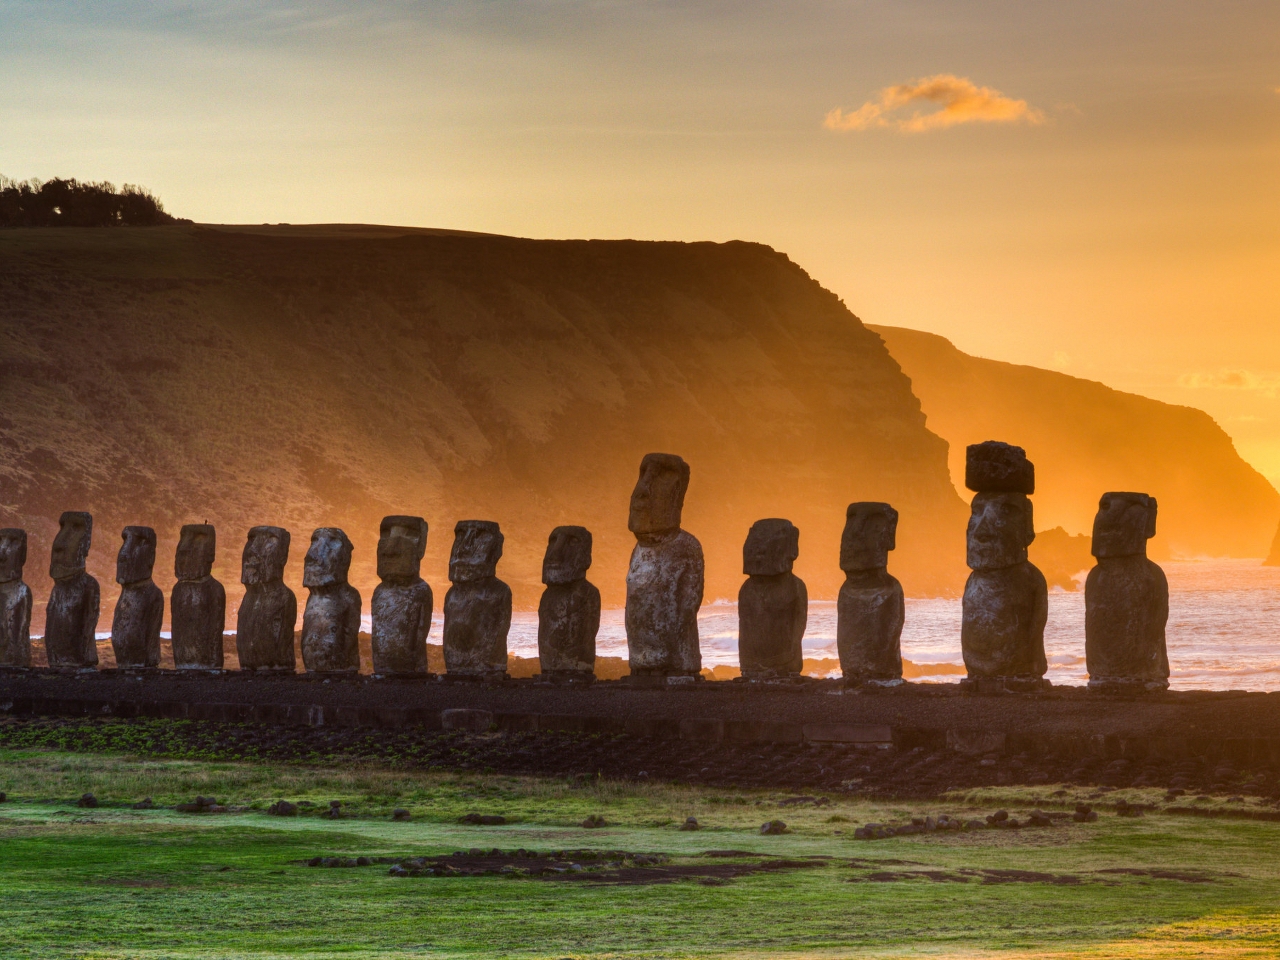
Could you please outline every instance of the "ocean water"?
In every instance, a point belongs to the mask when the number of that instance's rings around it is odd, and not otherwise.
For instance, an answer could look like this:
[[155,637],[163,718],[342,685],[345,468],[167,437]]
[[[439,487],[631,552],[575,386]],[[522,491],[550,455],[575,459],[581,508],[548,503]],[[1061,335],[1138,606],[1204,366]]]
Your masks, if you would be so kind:
[[[1172,689],[1225,689],[1280,690],[1280,567],[1263,567],[1259,560],[1170,561],[1162,564],[1170,583],[1170,615],[1167,632]],[[928,672],[928,664],[963,665],[960,646],[961,603],[957,599],[907,599],[902,646],[904,657],[925,668],[924,681],[955,682],[955,672]],[[1056,683],[1081,685],[1087,682],[1084,653],[1084,593],[1051,590],[1045,642],[1051,680]],[[737,665],[737,604],[717,603],[704,606],[699,616],[704,666]],[[806,658],[837,658],[835,602],[813,601],[810,605],[804,648]],[[622,610],[605,610],[596,646],[600,655],[626,657],[625,629]],[[513,619],[508,649],[519,656],[536,656],[537,613],[517,613]],[[432,640],[439,642],[441,623],[432,628]]]

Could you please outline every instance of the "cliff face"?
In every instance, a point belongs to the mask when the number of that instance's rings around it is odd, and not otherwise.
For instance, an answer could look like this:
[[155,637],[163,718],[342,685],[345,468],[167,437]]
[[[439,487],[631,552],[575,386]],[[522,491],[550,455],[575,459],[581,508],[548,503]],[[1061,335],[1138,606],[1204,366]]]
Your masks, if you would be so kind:
[[1149,492],[1159,500],[1158,534],[1151,546],[1152,555],[1265,557],[1280,514],[1280,494],[1238,455],[1229,436],[1204,412],[1114,390],[1099,383],[1036,368],[978,358],[963,353],[942,337],[908,329],[874,326],[909,377],[927,415],[929,427],[949,441],[951,476],[963,480],[965,445],[989,438],[1023,445],[1036,465],[1035,517],[1037,530],[1060,526],[1073,533],[1090,534],[1100,494],[1111,489]]
[[48,549],[62,509],[89,509],[96,515],[91,570],[104,580],[103,630],[108,629],[115,555],[125,523],[152,524],[161,538],[156,581],[168,588],[179,525],[208,520],[219,529],[217,573],[238,603],[239,555],[251,524],[278,524],[294,534],[287,579],[298,591],[303,555],[316,525],[341,526],[355,543],[352,579],[369,603],[379,518],[388,513],[422,514],[431,526],[424,572],[442,605],[453,524],[467,518],[499,520],[507,538],[500,570],[522,607],[536,606],[546,536],[556,524],[584,524],[595,534],[592,576],[608,604],[621,604],[632,538],[626,528],[629,495],[644,452],[678,452],[693,466],[684,526],[702,540],[707,558],[707,598],[734,597],[741,582],[741,544],[754,519],[789,517],[801,528],[800,573],[814,597],[833,597],[843,577],[836,564],[845,505],[860,498],[892,500],[903,514],[893,569],[914,594],[956,590],[963,578],[964,506],[948,479],[946,443],[929,431],[909,383],[878,337],[786,257],[760,245],[527,240],[388,229],[220,229],[174,226],[125,230],[31,230],[0,232],[0,525],[26,526],[32,539],[26,576],[40,603],[48,595]]

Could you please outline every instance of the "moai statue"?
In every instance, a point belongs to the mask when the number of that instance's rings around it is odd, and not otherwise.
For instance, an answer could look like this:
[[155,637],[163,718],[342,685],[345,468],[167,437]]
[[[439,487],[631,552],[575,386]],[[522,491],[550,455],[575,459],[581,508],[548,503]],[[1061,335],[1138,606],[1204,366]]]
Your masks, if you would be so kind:
[[182,527],[174,567],[177,580],[171,593],[171,624],[173,653],[176,668],[180,670],[213,671],[222,669],[224,662],[223,640],[226,599],[224,586],[211,575],[216,549],[216,531],[211,524],[189,524]]
[[1034,468],[1022,448],[989,440],[967,448],[966,486],[975,491],[967,535],[967,562],[972,571],[965,586],[962,608],[962,652],[970,681],[999,680],[1006,689],[1039,689],[1048,683],[1042,679],[1047,669],[1043,638],[1047,617],[1047,584],[1041,572],[1027,560],[1027,548],[1034,539],[1032,504],[1027,495],[1034,491]]
[[702,549],[697,539],[680,528],[681,514],[690,476],[690,466],[677,455],[652,453],[642,459],[639,478],[631,497],[628,527],[637,539],[628,570],[625,619],[631,675],[699,677],[701,669],[697,614],[703,598],[704,564]]
[[24,530],[15,528],[0,529],[0,669],[28,668],[31,664],[31,647],[29,633],[32,604],[32,592],[22,579],[27,550],[27,538]]
[[905,617],[904,593],[900,582],[887,571],[888,553],[896,547],[897,510],[886,502],[856,502],[848,506],[840,550],[840,566],[847,578],[839,591],[837,609],[837,644],[842,672],[848,682],[880,686],[901,685],[903,671],[900,643]]
[[242,582],[247,588],[238,612],[236,645],[241,670],[294,672],[296,668],[294,633],[297,616],[297,604],[294,592],[283,583],[283,573],[288,557],[290,533],[282,527],[256,526],[250,530],[242,558]]
[[740,588],[738,600],[739,630],[739,661],[742,675],[747,679],[760,680],[801,674],[803,668],[802,640],[807,623],[807,590],[804,582],[791,571],[798,554],[799,529],[786,519],[762,519],[752,525],[743,548],[743,572],[748,578]]
[[444,603],[443,650],[447,674],[503,677],[507,670],[507,638],[511,620],[512,596],[509,586],[496,577],[496,566],[502,555],[504,538],[496,522],[466,520],[457,522],[448,575],[452,583]]
[[361,598],[358,591],[347,582],[353,546],[345,533],[339,528],[316,528],[304,562],[303,585],[310,591],[304,612],[301,643],[303,661],[307,672],[323,674],[359,674],[359,631],[361,623]]
[[433,592],[420,575],[421,562],[427,544],[428,524],[421,516],[387,516],[382,519],[377,553],[377,571],[381,581],[371,597],[373,675],[391,677],[425,677],[428,672],[426,641],[430,628],[433,609]]
[[546,586],[539,604],[538,648],[541,675],[545,678],[555,677],[594,679],[595,643],[600,621],[601,602],[599,590],[585,578],[592,561],[592,535],[586,528],[579,526],[558,526],[550,533],[542,571],[542,581]]
[[91,542],[93,517],[87,512],[67,511],[60,516],[60,529],[54,540],[51,553],[50,576],[55,581],[46,608],[45,646],[49,666],[56,668],[93,669],[98,663],[95,633],[100,611],[100,589],[97,580],[86,572],[85,565]]
[[126,526],[122,534],[123,543],[118,553],[116,580],[122,587],[114,612],[111,639],[118,669],[157,668],[160,660],[160,632],[163,624],[164,604],[163,593],[151,578],[157,551],[155,529],[143,526]]
[[1134,688],[1151,690],[1168,688],[1169,671],[1165,632],[1169,610],[1168,582],[1162,569],[1146,557],[1147,540],[1156,533],[1157,499],[1141,493],[1109,492],[1102,496],[1093,529],[1092,552],[1098,561],[1087,577],[1085,587],[1085,609],[1086,658],[1091,688]]

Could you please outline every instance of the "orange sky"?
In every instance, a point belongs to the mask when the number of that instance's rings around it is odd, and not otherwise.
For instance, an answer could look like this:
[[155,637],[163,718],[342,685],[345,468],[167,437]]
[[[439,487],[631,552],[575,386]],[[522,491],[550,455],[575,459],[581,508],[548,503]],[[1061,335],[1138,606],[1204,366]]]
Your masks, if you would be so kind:
[[1280,484],[1280,19],[1273,1],[1252,3],[746,2],[311,3],[298,6],[267,2],[0,4],[0,172],[16,178],[67,176],[148,184],[177,214],[208,222],[373,221],[462,228],[530,236],[761,240],[787,252],[866,320],[938,331],[971,353],[1054,368],[1167,400],[1206,408],[1232,434],[1245,457]]

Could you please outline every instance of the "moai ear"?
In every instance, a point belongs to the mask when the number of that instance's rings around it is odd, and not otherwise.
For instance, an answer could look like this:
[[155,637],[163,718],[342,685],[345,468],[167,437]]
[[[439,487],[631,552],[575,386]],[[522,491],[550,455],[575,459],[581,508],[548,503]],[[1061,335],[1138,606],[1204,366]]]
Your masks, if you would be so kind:
[[1157,511],[1158,506],[1156,498],[1149,496],[1148,502],[1146,538],[1150,539],[1154,537],[1156,533]]
[[1036,535],[1034,528],[1033,503],[1028,499],[1024,498],[1025,536],[1025,541],[1024,545],[1029,547],[1034,540]]

